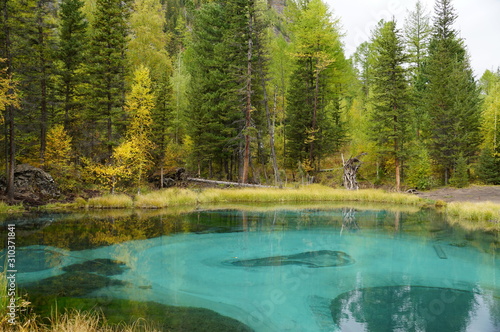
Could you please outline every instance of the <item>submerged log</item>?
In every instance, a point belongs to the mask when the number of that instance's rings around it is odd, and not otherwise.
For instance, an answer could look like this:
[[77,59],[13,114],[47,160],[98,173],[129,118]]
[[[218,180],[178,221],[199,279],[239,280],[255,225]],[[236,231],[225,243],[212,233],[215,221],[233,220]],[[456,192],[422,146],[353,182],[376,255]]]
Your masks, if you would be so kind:
[[362,153],[356,157],[352,157],[345,161],[342,155],[344,173],[343,176],[343,185],[346,189],[351,190],[355,190],[360,189],[356,179],[357,173],[362,164],[359,158],[367,154],[368,153]]
[[269,188],[277,188],[273,186],[269,186],[254,184],[242,183],[234,182],[220,181],[212,180],[197,178],[188,178],[185,180],[189,181],[203,183],[217,185],[233,186],[242,187],[248,187]]

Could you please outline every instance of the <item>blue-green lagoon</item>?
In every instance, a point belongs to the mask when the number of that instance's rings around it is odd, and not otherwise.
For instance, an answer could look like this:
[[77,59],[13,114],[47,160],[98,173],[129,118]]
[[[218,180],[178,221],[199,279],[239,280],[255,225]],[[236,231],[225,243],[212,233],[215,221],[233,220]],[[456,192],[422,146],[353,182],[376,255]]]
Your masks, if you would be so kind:
[[464,230],[449,225],[442,215],[433,210],[380,206],[333,207],[327,204],[314,206],[274,207],[201,208],[191,211],[111,212],[107,214],[57,214],[22,217],[4,222],[17,224],[18,283],[33,297],[87,298],[104,308],[115,299],[132,300],[145,306],[153,302],[172,306],[205,308],[238,321],[256,331],[472,331],[500,331],[500,263],[498,255],[500,243],[498,234]]

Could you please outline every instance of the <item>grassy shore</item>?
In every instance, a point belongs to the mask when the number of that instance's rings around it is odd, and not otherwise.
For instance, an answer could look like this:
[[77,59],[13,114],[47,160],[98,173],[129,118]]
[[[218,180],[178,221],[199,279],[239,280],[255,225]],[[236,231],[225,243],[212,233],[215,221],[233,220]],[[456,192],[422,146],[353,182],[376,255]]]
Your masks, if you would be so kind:
[[445,208],[448,220],[451,224],[458,224],[464,228],[471,230],[491,230],[500,231],[500,204],[488,202],[481,203],[461,202],[453,202],[447,204]]
[[160,190],[136,196],[133,200],[127,196],[118,198],[113,195],[108,195],[91,199],[88,203],[88,208],[118,208],[134,206],[136,208],[144,209],[203,204],[236,203],[283,203],[306,202],[370,202],[413,205],[424,205],[425,201],[414,195],[388,192],[381,190],[372,189],[353,191],[341,190],[318,185],[310,185],[292,189],[264,188],[218,189],[193,190],[176,188]]

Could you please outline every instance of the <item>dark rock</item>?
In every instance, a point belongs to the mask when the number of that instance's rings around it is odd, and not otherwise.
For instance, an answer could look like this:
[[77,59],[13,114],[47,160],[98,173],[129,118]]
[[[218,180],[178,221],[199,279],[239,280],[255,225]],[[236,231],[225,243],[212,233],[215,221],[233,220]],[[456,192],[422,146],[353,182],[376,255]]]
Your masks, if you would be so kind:
[[162,187],[165,188],[171,187],[176,185],[180,182],[186,179],[185,168],[174,168],[170,169],[163,169],[163,187],[161,184],[162,171],[160,170],[156,171],[154,174],[149,177],[149,183],[155,183],[158,188]]
[[310,268],[331,267],[344,266],[354,264],[354,259],[346,253],[341,251],[320,250],[318,251],[313,251],[290,255],[282,256],[275,256],[262,258],[242,260],[238,260],[226,262],[236,266],[251,267],[280,266],[289,265],[305,266]]
[[[21,164],[16,166],[14,173],[14,181],[15,195],[16,199],[21,200],[31,205],[39,205],[40,202],[50,199],[54,199],[59,197],[61,193],[51,175],[39,168],[37,168],[28,164]],[[1,179],[0,184],[0,189],[6,192],[6,183],[5,179]]]

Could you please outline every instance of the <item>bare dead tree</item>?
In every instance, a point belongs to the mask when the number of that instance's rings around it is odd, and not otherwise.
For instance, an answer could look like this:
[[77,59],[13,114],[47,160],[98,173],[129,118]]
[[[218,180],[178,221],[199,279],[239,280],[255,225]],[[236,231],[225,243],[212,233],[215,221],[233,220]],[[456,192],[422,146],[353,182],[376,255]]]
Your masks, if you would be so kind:
[[357,173],[362,164],[359,158],[367,154],[368,153],[362,153],[356,157],[352,157],[345,161],[342,154],[343,167],[344,171],[343,176],[343,184],[346,189],[351,190],[355,190],[360,189],[356,179]]

